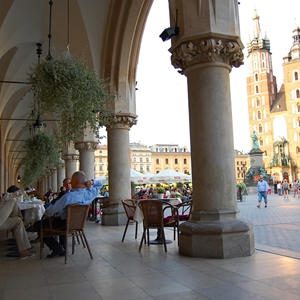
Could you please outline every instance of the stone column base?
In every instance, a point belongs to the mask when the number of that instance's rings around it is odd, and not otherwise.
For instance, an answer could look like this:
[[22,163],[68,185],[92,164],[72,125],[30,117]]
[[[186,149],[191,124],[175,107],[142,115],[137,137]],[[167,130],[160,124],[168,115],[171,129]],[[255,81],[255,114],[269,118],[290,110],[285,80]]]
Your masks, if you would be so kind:
[[228,220],[224,221],[187,221],[180,226],[179,249],[180,254],[193,257],[212,258],[229,258],[249,256],[253,254],[255,250],[254,238],[252,225],[240,220]]
[[103,208],[102,213],[102,220],[101,225],[112,226],[125,225],[127,221],[127,217],[123,207],[121,204],[112,203],[107,207]]

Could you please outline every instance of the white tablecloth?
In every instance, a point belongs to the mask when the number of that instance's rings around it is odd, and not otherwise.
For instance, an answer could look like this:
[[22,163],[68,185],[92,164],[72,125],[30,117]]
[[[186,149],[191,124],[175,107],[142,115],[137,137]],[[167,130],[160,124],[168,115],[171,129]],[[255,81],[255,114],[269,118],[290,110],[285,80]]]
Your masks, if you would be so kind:
[[33,200],[35,201],[30,201],[18,202],[18,206],[20,209],[24,214],[24,222],[27,226],[27,224],[32,224],[37,221],[41,219],[45,211],[45,209],[42,201],[40,200]]

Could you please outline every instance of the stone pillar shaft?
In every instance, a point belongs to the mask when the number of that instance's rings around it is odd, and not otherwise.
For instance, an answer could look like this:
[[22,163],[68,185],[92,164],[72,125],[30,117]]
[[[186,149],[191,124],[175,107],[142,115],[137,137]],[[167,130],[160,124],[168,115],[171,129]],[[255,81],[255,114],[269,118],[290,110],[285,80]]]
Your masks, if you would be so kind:
[[62,162],[58,164],[57,169],[57,183],[58,191],[63,184],[63,181],[66,177],[65,166],[63,162]]
[[197,182],[193,187],[193,192],[194,206],[193,219],[197,220],[204,219],[216,219],[234,215],[236,211],[236,195],[235,186],[233,134],[230,95],[229,68],[225,65],[203,65],[186,71],[188,79],[189,110],[190,120],[190,127],[192,162],[192,170],[198,170],[193,173],[193,182]]
[[56,168],[52,168],[51,171],[51,185],[53,192],[57,192],[58,191],[57,180],[57,170]]
[[66,177],[71,178],[74,172],[78,171],[77,168],[78,155],[69,155],[67,156],[68,157],[64,156],[65,162],[66,173]]
[[132,125],[136,123],[136,115],[117,115],[112,123],[107,129],[108,135],[108,163],[109,185],[109,193],[110,207],[104,210],[103,215],[102,224],[107,225],[120,225],[125,223],[126,219],[121,203],[121,200],[131,198],[130,168],[129,153],[129,130]]
[[79,152],[79,163],[80,163],[79,167],[81,171],[85,172],[86,175],[88,179],[93,179],[95,176],[95,166],[94,168],[95,162],[95,151],[98,147],[98,143],[96,142],[87,142],[83,141],[85,142],[77,142],[75,143],[75,147]]

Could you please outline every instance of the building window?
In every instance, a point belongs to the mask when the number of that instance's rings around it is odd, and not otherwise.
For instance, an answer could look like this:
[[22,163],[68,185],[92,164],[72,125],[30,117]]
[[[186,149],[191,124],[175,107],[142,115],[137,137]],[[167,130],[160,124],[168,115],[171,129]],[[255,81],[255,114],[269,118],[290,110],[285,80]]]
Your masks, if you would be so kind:
[[298,81],[299,77],[298,72],[294,72],[294,80],[297,81]]
[[260,105],[260,99],[257,98],[256,101],[256,106],[259,107]]
[[179,159],[175,158],[175,164],[178,164],[178,160]]
[[262,117],[262,116],[260,111],[258,111],[257,113],[257,117],[260,121]]
[[298,88],[296,91],[296,98],[300,98],[300,92]]
[[184,164],[187,164],[187,160],[188,159],[184,158]]
[[146,160],[147,163],[149,163],[149,157],[147,157]]
[[256,84],[255,89],[255,93],[259,93],[259,88]]
[[99,168],[101,172],[102,170],[103,172],[103,166],[101,164]]
[[255,74],[255,81],[258,81],[258,74]]
[[159,164],[159,159],[157,157],[156,162],[156,164]]
[[150,167],[148,165],[146,168],[147,172],[150,172]]
[[263,146],[263,139],[260,139],[259,142],[260,146]]
[[258,127],[259,131],[258,129],[259,133],[262,133],[263,129],[261,124],[260,123]]
[[169,161],[167,157],[165,160],[165,164],[169,164]]

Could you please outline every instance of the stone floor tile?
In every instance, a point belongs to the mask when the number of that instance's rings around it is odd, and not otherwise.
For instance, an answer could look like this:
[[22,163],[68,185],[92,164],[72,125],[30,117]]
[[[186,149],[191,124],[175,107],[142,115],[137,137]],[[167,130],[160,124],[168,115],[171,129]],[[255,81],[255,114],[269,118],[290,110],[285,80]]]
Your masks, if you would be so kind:
[[50,294],[53,300],[80,300],[84,299],[93,300],[103,300],[102,298],[90,283],[76,283],[74,284],[69,284],[57,285],[49,287]]
[[[25,288],[21,288],[15,287],[15,289],[7,289],[4,291],[2,299],[5,300],[21,300],[19,299],[26,300],[52,300],[50,293],[47,287],[43,287]],[[17,285],[16,281],[15,284]]]

